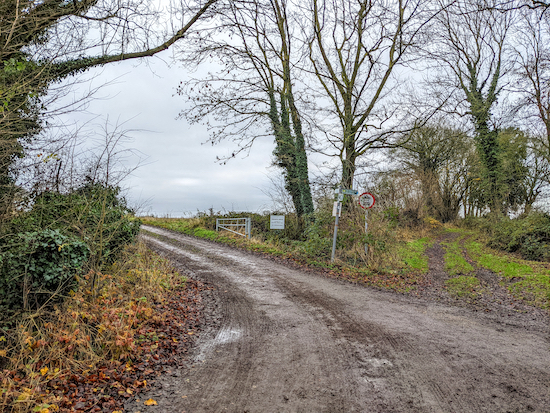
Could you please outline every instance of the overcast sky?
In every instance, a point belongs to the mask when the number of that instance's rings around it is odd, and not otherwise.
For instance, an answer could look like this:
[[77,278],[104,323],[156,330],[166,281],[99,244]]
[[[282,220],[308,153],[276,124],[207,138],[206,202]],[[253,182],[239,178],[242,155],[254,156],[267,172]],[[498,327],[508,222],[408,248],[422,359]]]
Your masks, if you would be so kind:
[[[183,119],[176,120],[178,113],[185,108],[183,97],[175,95],[175,90],[179,82],[187,78],[190,74],[182,67],[170,67],[161,59],[169,57],[161,55],[143,62],[131,61],[112,64],[86,73],[87,77],[93,77],[94,86],[113,81],[95,94],[99,98],[91,101],[85,113],[71,113],[65,116],[65,123],[77,122],[81,125],[89,121],[86,129],[102,134],[102,126],[107,118],[113,124],[125,122],[123,128],[137,130],[130,133],[134,141],[125,145],[139,151],[147,158],[145,164],[136,170],[123,184],[128,187],[127,197],[133,205],[141,205],[141,212],[160,216],[169,215],[175,217],[212,208],[216,210],[262,212],[271,208],[273,203],[268,195],[271,185],[268,176],[278,172],[270,166],[274,144],[271,138],[256,141],[248,157],[243,154],[223,165],[216,163],[216,157],[231,154],[237,145],[229,141],[218,145],[204,144],[208,137],[208,132],[203,125],[190,125]],[[75,90],[77,95],[88,86],[83,85]]]

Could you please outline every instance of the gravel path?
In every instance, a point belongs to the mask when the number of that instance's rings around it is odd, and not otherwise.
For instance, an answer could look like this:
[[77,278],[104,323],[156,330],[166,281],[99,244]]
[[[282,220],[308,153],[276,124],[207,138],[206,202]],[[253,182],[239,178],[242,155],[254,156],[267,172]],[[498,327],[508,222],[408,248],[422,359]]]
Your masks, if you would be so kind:
[[[205,296],[204,327],[187,366],[159,379],[151,390],[125,407],[130,412],[465,412],[550,412],[550,355],[547,319],[540,318],[526,329],[517,313],[506,316],[438,303],[432,300],[383,292],[297,270],[246,252],[158,228],[144,226],[146,243],[168,257],[181,272],[216,287]],[[158,406],[144,406],[143,401],[150,398],[157,400]]]

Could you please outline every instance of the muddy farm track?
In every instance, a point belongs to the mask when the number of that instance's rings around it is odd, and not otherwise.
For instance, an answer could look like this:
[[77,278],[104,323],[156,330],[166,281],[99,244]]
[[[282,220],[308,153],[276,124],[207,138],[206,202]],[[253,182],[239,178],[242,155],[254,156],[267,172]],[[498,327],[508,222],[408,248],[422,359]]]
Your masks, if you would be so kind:
[[[550,412],[550,345],[546,318],[526,327],[520,317],[491,315],[426,299],[383,292],[301,271],[250,253],[154,227],[145,227],[143,237],[150,247],[168,257],[180,272],[214,286],[204,298],[204,326],[186,367],[159,378],[151,390],[125,407],[130,412],[475,412]],[[146,407],[142,400],[155,399],[159,405]]]

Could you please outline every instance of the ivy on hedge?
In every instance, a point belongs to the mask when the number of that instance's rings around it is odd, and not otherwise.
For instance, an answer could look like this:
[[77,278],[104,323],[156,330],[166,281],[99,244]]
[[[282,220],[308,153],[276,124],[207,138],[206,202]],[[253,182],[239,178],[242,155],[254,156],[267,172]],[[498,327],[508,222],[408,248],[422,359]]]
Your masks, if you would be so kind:
[[12,220],[9,230],[4,235],[4,243],[0,251],[0,306],[13,309],[20,308],[31,309],[62,298],[74,284],[77,274],[91,269],[98,270],[114,261],[124,246],[134,241],[140,229],[140,220],[134,217],[123,198],[119,196],[119,188],[95,183],[87,183],[76,190],[65,194],[49,191],[42,193],[35,198],[32,209],[21,213]]
[[77,238],[65,235],[58,230],[45,229],[40,231],[21,233],[16,236],[12,246],[1,258],[0,287],[0,297],[2,305],[10,307],[22,307],[25,303],[27,307],[35,308],[50,300],[54,294],[61,298],[74,284],[76,275],[82,268],[89,254],[89,250],[86,244]]

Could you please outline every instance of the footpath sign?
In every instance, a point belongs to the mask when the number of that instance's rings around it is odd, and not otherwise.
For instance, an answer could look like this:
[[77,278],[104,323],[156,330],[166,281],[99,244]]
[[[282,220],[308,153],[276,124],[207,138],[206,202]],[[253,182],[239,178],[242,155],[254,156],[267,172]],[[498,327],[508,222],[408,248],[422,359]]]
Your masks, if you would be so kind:
[[356,195],[358,194],[358,190],[350,189],[343,189],[343,194],[348,195]]
[[271,215],[270,218],[270,229],[285,229],[285,216],[283,215]]

